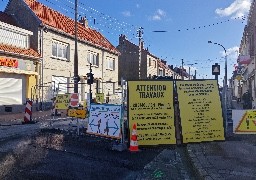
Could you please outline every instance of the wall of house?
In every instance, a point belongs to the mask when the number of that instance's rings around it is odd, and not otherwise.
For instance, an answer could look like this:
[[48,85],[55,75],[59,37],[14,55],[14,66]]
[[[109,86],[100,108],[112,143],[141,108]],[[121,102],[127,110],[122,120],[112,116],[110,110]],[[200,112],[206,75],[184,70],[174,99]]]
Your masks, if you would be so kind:
[[[74,60],[75,44],[74,39],[50,30],[48,32],[44,32],[43,39],[43,58],[44,62],[43,63],[44,69],[43,73],[44,83],[52,82],[52,76],[62,76],[70,79],[69,83],[69,92],[73,92],[73,81],[72,79],[74,75]],[[92,72],[94,75],[94,79],[98,79],[101,83],[99,85],[100,91],[107,95],[108,89],[113,89],[117,86],[118,80],[118,56],[107,51],[102,49],[97,48],[93,46],[86,44],[83,42],[78,41],[78,73],[81,79],[87,77],[87,73],[89,73],[90,65],[87,59],[87,55],[88,51],[98,54],[99,60],[99,66],[92,65]],[[53,40],[65,43],[69,45],[68,61],[58,58],[52,56],[52,42]],[[115,69],[113,70],[107,69],[107,63],[106,59],[110,58],[114,59],[115,65],[114,64]],[[89,92],[89,85],[83,83],[83,87],[79,87],[79,92]],[[95,97],[96,89],[96,83],[92,84],[92,89],[93,97]],[[86,80],[79,81],[86,83]],[[113,82],[107,84],[106,81]],[[109,94],[114,94],[113,90]],[[82,98],[87,98],[83,94]],[[110,87],[108,88],[103,88],[105,87]]]
[[9,3],[9,4],[5,10],[6,13],[12,15],[16,20],[17,24],[21,27],[25,29],[33,32],[33,36],[30,37],[30,47],[35,50],[38,51],[38,28],[39,24],[40,26],[40,22],[38,19],[33,13],[27,6],[23,0],[10,0]]
[[151,76],[151,77],[155,75],[157,76],[158,72],[158,65],[157,60],[154,56],[148,55],[147,58],[147,77]]
[[138,72],[139,64],[139,50],[138,46],[128,41],[124,35],[121,35],[119,38],[119,44],[117,47],[117,48],[121,53],[121,55],[119,57],[119,62],[118,66],[120,70],[118,73],[119,73],[119,82],[122,76],[125,80],[131,80],[138,79],[139,77],[139,70]]

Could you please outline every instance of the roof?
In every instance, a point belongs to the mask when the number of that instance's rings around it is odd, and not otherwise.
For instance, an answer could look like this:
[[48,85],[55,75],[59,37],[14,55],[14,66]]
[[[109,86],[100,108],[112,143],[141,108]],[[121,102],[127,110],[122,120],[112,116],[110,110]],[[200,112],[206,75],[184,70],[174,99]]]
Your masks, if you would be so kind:
[[[74,36],[75,32],[75,20],[72,19],[40,3],[35,0],[24,0],[25,2],[38,18],[42,21],[43,25],[47,25],[48,26],[64,32],[70,35]],[[120,53],[103,35],[95,30],[92,29],[88,27],[84,27],[81,23],[77,23],[77,36],[79,40],[83,40],[93,44],[94,45],[104,48],[113,53],[120,54]]]
[[0,21],[14,26],[18,26],[16,22],[15,21],[15,20],[12,16],[0,11]]
[[34,58],[40,58],[40,54],[34,50],[30,48],[31,49],[25,49],[12,46],[3,44],[0,44],[0,52],[11,53],[18,54]]

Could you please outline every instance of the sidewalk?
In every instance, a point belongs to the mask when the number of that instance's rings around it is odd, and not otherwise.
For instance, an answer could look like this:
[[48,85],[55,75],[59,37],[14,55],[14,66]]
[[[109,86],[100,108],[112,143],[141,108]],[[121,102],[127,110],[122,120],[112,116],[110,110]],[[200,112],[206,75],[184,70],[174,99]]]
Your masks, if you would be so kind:
[[[246,179],[247,180],[251,180],[256,179],[256,163],[255,159],[256,155],[256,134],[252,134],[244,135],[233,134],[233,136],[226,138],[226,141],[222,142],[209,142],[193,144],[188,144],[187,149],[189,157],[192,162],[194,168],[198,175],[203,179],[211,179],[240,180]],[[241,103],[237,104],[236,100],[231,102],[234,109],[243,109]]]
[[[4,125],[21,124],[24,120],[24,114],[26,113],[18,113],[16,114],[10,114],[0,115],[0,125]],[[51,110],[47,110],[49,111],[38,111],[32,112],[32,120],[37,121],[44,118],[50,118],[51,116]]]
[[232,180],[236,179],[243,180],[241,179],[251,180],[256,179],[256,162],[254,158],[256,155],[256,135],[249,135],[243,136],[239,135],[232,138],[232,140],[227,140],[224,142],[213,142],[207,143],[191,144],[187,145],[188,154],[192,162],[194,167],[198,174],[202,179],[221,179]]

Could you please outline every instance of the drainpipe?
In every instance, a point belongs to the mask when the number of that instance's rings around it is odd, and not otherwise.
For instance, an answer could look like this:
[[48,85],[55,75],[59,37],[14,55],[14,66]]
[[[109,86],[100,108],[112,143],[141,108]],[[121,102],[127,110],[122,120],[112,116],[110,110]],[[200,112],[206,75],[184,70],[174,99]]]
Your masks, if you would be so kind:
[[45,27],[41,28],[40,33],[40,49],[41,59],[42,57],[41,62],[41,77],[40,75],[41,82],[40,80],[41,88],[42,88],[41,91],[42,95],[41,93],[41,106],[42,104],[41,108],[43,108],[40,110],[44,110],[43,101],[44,96],[43,98],[44,91],[43,89],[44,79],[43,81],[44,73],[44,62],[43,53],[44,55],[43,50],[44,50],[43,45],[43,41],[44,29],[47,27],[43,26]]

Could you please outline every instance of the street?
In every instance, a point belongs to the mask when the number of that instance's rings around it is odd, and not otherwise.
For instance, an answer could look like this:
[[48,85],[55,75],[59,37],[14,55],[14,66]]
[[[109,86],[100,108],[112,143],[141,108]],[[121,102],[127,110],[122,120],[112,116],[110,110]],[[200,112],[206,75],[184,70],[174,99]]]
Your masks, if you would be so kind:
[[[78,137],[75,125],[70,126],[70,120],[62,120],[52,123],[52,127],[49,126],[49,121],[42,121],[35,124],[5,126],[1,126],[0,131],[1,136],[0,147],[0,179],[92,179],[139,179],[196,179],[189,161],[188,161],[185,147],[178,147],[174,145],[170,146],[162,146],[140,148],[139,152],[133,153],[126,150],[121,152],[112,150],[113,140],[86,135],[81,128],[80,135]],[[69,127],[68,129],[64,130],[64,127]]]

